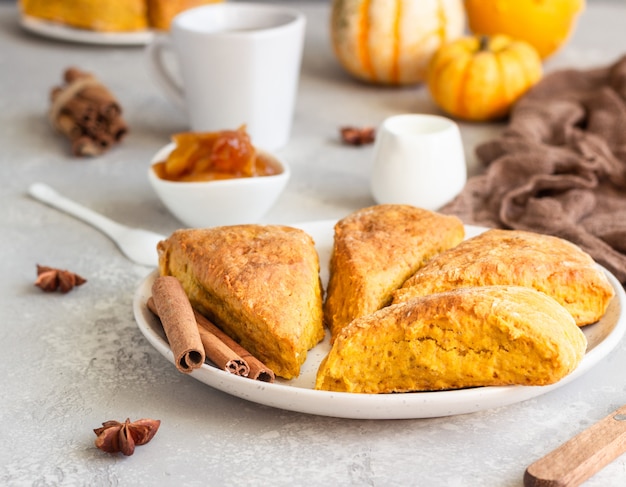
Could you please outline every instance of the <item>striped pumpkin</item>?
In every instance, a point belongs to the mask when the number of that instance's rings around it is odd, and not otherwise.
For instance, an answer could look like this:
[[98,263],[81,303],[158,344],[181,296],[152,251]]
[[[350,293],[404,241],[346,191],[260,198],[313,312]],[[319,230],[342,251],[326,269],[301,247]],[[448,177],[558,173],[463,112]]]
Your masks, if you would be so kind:
[[335,54],[343,67],[355,77],[368,82],[391,85],[401,85],[414,84],[425,80],[428,62],[436,50],[443,44],[459,37],[463,34],[465,23],[465,12],[461,0],[333,0],[331,15],[331,38]]

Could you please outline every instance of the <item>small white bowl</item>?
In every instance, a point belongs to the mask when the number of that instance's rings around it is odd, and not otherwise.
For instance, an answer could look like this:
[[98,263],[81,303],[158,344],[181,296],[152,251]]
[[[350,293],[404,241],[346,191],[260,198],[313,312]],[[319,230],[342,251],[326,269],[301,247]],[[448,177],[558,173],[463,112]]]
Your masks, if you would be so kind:
[[257,223],[272,207],[284,189],[290,177],[290,168],[285,162],[266,152],[257,149],[258,153],[270,159],[283,170],[279,174],[267,176],[229,179],[201,182],[180,182],[164,180],[158,177],[152,166],[157,163],[163,161],[174,148],[176,144],[172,143],[159,150],[152,160],[148,175],[150,183],[162,202],[174,216],[187,226],[195,228],[251,223]]

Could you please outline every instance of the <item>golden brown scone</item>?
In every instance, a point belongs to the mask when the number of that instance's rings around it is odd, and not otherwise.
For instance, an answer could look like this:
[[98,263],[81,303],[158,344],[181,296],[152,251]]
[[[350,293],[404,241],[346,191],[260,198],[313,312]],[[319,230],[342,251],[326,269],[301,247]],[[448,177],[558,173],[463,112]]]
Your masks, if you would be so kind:
[[73,27],[96,31],[109,32],[130,32],[143,30],[149,27],[160,30],[169,30],[172,19],[178,14],[187,9],[213,3],[218,3],[224,0],[72,0],[20,0],[21,11],[26,15]]
[[279,376],[289,379],[298,376],[308,350],[323,339],[322,294],[319,273],[319,259],[312,238],[302,230],[278,225],[238,225],[224,227],[178,230],[158,245],[160,275],[173,275],[179,279],[194,308],[212,320]]
[[147,6],[144,0],[107,1],[99,0],[20,0],[21,11],[26,15],[73,27],[96,31],[109,32],[118,32],[142,30],[148,28],[147,13]]
[[324,319],[331,332],[332,340],[336,337],[342,328],[356,318],[373,312],[391,303],[393,292],[403,284],[405,280],[435,255],[458,244],[464,237],[464,226],[457,217],[438,214],[430,211],[406,205],[388,205],[373,206],[359,210],[342,219],[335,225],[334,243],[330,266],[330,273],[326,299],[324,305]]
[[593,323],[603,316],[615,291],[604,273],[597,266],[591,257],[575,245],[561,238],[524,231],[493,229],[467,240],[434,258],[405,282],[401,289],[394,293],[393,302],[398,303],[416,297],[462,287],[492,285],[515,285],[531,287],[547,294],[563,305],[572,315],[579,326]]
[[342,331],[318,370],[316,389],[364,393],[381,393],[454,389],[478,386],[525,385],[547,385],[558,381],[574,370],[583,358],[587,343],[586,338],[569,313],[552,298],[531,288],[502,286],[487,286],[460,289],[426,296],[384,308],[371,315],[355,320]]

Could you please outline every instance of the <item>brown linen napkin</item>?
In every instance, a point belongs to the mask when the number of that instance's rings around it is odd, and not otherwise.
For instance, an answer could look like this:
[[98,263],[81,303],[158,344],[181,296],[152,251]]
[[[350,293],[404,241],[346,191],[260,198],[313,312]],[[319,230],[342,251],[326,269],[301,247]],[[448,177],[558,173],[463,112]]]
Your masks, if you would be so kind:
[[624,284],[626,280],[626,55],[611,66],[590,70],[559,70],[547,76],[519,100],[512,112],[508,125],[498,137],[478,146],[475,153],[487,167],[485,173],[469,179],[461,194],[440,211],[458,215],[465,223],[493,227],[526,230],[562,237],[577,244],[608,269]]

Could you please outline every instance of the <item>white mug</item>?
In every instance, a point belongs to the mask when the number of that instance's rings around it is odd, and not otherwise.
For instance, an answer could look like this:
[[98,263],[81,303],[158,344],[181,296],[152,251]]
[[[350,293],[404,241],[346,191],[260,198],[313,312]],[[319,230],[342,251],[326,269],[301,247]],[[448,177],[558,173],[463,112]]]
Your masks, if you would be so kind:
[[[300,13],[280,6],[226,2],[202,6],[186,10],[173,19],[169,35],[156,36],[147,49],[147,58],[156,82],[173,102],[186,111],[192,131],[217,131],[237,128],[245,124],[254,145],[269,150],[277,149],[287,143],[290,135],[299,77],[305,29],[305,17]],[[179,70],[181,85],[168,69],[164,56],[166,50],[173,50]]]
[[467,179],[467,169],[461,135],[456,123],[444,117],[424,114],[405,114],[390,117],[384,120],[376,136],[373,166],[371,176],[371,189],[374,199],[380,204],[386,203],[405,204],[435,211],[453,199],[463,188]]

